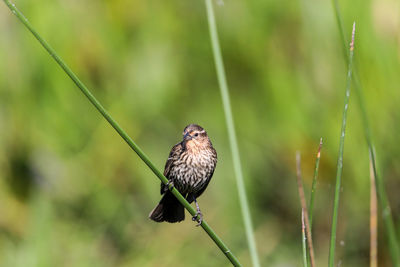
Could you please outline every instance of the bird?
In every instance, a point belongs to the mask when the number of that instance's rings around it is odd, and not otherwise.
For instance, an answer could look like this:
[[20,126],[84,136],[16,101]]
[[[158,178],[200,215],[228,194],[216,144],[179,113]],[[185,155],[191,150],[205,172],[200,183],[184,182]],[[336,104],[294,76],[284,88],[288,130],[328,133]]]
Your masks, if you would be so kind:
[[164,175],[168,180],[167,184],[161,183],[161,193],[162,197],[159,203],[149,214],[149,218],[156,222],[166,222],[173,223],[183,221],[185,218],[184,207],[171,192],[169,188],[175,187],[186,199],[190,203],[195,202],[197,213],[191,220],[198,222],[197,226],[201,225],[203,219],[203,215],[198,204],[197,199],[206,189],[214,173],[217,162],[217,154],[206,131],[200,126],[196,124],[189,124],[184,128],[182,141],[172,147],[171,151],[165,165]]

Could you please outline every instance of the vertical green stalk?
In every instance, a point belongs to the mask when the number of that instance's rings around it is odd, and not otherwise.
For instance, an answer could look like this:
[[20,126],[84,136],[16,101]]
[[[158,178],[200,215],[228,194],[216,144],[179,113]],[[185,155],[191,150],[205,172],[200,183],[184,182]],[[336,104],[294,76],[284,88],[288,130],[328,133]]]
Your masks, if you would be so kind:
[[[389,248],[393,264],[396,267],[400,267],[400,250],[396,232],[393,221],[391,209],[387,196],[384,183],[382,177],[378,173],[376,161],[376,156],[367,114],[367,111],[363,92],[359,78],[355,69],[353,76],[354,76],[354,85],[359,106],[361,113],[361,117],[365,136],[369,151],[370,160],[372,164],[372,168],[374,173],[378,199],[381,209],[381,213],[385,226],[386,231],[389,241]],[[339,30],[346,62],[349,62],[349,58],[346,51],[347,41],[340,12],[339,5],[337,0],[332,0],[332,1]]]
[[239,197],[246,233],[248,243],[253,266],[257,267],[260,266],[256,245],[250,212],[246,194],[238,146],[229,96],[229,94],[224,67],[224,66],[219,43],[217,29],[213,7],[211,0],[205,0],[206,7],[212,48],[215,62],[220,91],[221,92],[223,105],[228,132],[233,161],[234,170],[237,183]]
[[[312,231],[313,213],[314,203],[315,199],[315,195],[317,183],[318,174],[320,158],[321,154],[322,144],[322,138],[321,136],[316,158],[316,162],[315,163],[313,180],[311,193],[309,211],[309,228],[312,235]],[[311,262],[308,262],[308,266],[311,266],[310,263]]]
[[341,183],[341,179],[343,167],[343,158],[344,144],[347,115],[348,107],[349,103],[350,91],[352,76],[352,69],[354,50],[355,24],[354,22],[352,33],[352,40],[350,46],[349,60],[347,77],[345,98],[344,103],[341,132],[339,148],[339,152],[337,166],[336,184],[335,191],[333,212],[332,225],[330,245],[329,256],[329,267],[333,267],[334,265],[335,250],[336,242],[336,238],[337,222],[339,202],[340,191]]
[[302,209],[301,219],[302,221],[302,242],[303,260],[303,266],[306,267],[308,266],[307,261],[308,263],[307,258],[306,241],[305,229],[304,214],[304,210]]
[[[312,236],[310,229],[309,218],[305,196],[302,178],[301,171],[301,159],[299,150],[296,154],[296,167],[297,181],[299,196],[300,202],[302,209],[302,213],[304,213],[304,219],[306,234],[309,251],[310,259],[310,263],[311,267],[315,267],[315,260],[313,247]],[[307,257],[306,260],[307,262]]]
[[317,183],[318,172],[319,168],[320,156],[322,145],[322,139],[321,137],[315,164],[313,181],[312,186],[310,202],[309,213],[310,231],[312,231],[313,212],[315,196],[316,187]]
[[[3,0],[8,7],[34,36],[46,50],[55,60],[81,91],[102,115],[142,160],[164,184],[168,184],[168,179],[162,174],[140,148],[128,135],[111,116],[94,96],[57,54],[55,50],[47,43],[31,25],[22,13],[8,0]],[[202,227],[205,231],[221,250],[234,266],[241,266],[241,264],[230,250],[216,234],[207,223],[203,220],[201,224]],[[177,189],[172,186],[168,187],[173,194],[189,212],[191,215],[196,216],[196,211],[180,193]]]
[[[377,174],[376,157],[374,147],[372,142],[368,120],[366,116],[366,110],[364,104],[363,96],[361,90],[356,90],[360,104],[362,112],[363,122],[365,130],[366,137],[369,148],[369,153],[376,184],[377,194],[380,205],[381,210],[381,214],[384,222],[386,231],[389,241],[389,248],[391,255],[393,266],[398,267],[400,266],[400,251],[396,232],[392,216],[391,208],[388,200],[383,180],[380,175]],[[354,87],[359,88],[358,85]]]
[[340,14],[339,5],[337,0],[332,0],[332,3],[334,8],[336,20],[339,29],[340,35],[340,37],[343,45],[342,48],[343,53],[345,56],[348,65],[349,58],[348,58],[347,38],[345,33],[342,19]]
[[378,265],[378,258],[377,260],[378,254],[378,231],[377,204],[377,196],[375,178],[371,159],[370,161],[370,267],[377,267]]

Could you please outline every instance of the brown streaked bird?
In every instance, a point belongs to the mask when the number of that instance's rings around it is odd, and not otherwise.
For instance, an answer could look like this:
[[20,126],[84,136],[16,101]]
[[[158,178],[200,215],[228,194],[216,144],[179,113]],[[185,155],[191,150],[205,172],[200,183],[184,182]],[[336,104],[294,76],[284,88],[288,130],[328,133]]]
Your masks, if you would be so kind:
[[[195,202],[197,210],[197,214],[193,218],[195,221],[197,217],[199,225],[202,223],[202,214],[196,199],[205,191],[213,175],[217,161],[217,154],[206,132],[201,126],[194,124],[187,125],[183,132],[183,140],[172,148],[165,166],[164,175],[169,180],[168,184],[172,185],[186,198],[189,203]],[[157,222],[162,222],[164,221],[172,223],[181,221],[185,219],[184,207],[169,190],[167,185],[161,183],[161,193],[163,196],[160,202],[150,213],[149,218]]]

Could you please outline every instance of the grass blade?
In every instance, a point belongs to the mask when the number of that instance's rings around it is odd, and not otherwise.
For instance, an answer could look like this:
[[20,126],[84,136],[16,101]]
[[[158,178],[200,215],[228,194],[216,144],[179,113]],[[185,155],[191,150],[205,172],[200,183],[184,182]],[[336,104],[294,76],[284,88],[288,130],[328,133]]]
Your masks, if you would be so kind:
[[306,240],[305,227],[304,214],[304,210],[302,209],[301,219],[302,221],[302,240],[303,258],[303,266],[306,267],[308,266],[307,262],[307,251]]
[[[400,253],[396,231],[395,229],[390,206],[387,196],[383,180],[377,173],[376,160],[375,152],[374,150],[369,132],[370,132],[366,116],[363,120],[367,130],[368,134],[366,134],[369,146],[369,150],[370,160],[374,174],[376,188],[377,194],[381,209],[381,213],[389,241],[389,248],[391,255],[393,266],[398,267],[400,266]],[[356,90],[359,91],[359,99],[362,104],[363,98],[360,90]],[[364,107],[363,117],[367,115]],[[363,104],[360,105],[363,106]]]
[[312,241],[312,237],[310,229],[309,219],[308,214],[306,201],[304,191],[301,173],[301,163],[300,152],[297,152],[296,157],[297,182],[300,200],[301,205],[302,209],[302,213],[304,213],[305,224],[307,241],[309,249],[311,267],[315,267],[314,253]]
[[[109,114],[101,104],[88,89],[71,70],[56,52],[39,34],[31,25],[22,13],[8,0],[3,0],[8,7],[34,36],[55,60],[69,77],[71,78],[76,85],[95,107],[117,132],[143,161],[164,184],[168,183],[167,179],[156,167],[152,162],[138,146]],[[216,234],[207,223],[203,220],[201,224],[202,227],[231,262],[235,266],[241,266],[241,264],[230,250]],[[179,192],[176,188],[170,186],[170,190],[174,195],[189,212],[192,216],[196,215],[196,211]]]
[[224,109],[225,119],[227,126],[231,151],[232,153],[234,170],[237,184],[239,199],[245,227],[251,258],[253,266],[258,267],[260,266],[254,235],[254,233],[250,211],[246,194],[240,158],[238,145],[235,130],[231,106],[223,61],[220,48],[215,17],[212,2],[211,0],[205,0],[212,48],[215,62],[217,75]]
[[334,261],[336,242],[337,219],[338,215],[339,200],[341,183],[341,179],[343,167],[343,159],[344,143],[346,126],[348,106],[349,104],[350,91],[352,76],[352,67],[354,51],[355,24],[355,23],[353,23],[352,40],[350,45],[350,49],[348,69],[346,86],[346,90],[344,104],[341,132],[339,148],[339,152],[337,165],[336,184],[335,191],[333,212],[332,223],[331,237],[329,255],[329,267],[334,267]]
[[[365,101],[361,84],[357,71],[355,70],[353,75],[354,77],[354,85],[359,106],[361,113],[361,118],[364,130],[364,132],[369,152],[370,160],[372,164],[372,168],[374,173],[378,199],[381,209],[381,213],[385,226],[386,231],[389,241],[389,248],[393,264],[396,267],[400,267],[400,250],[396,232],[393,221],[391,209],[387,196],[383,180],[378,173],[376,161],[376,156],[369,123]],[[349,62],[349,57],[347,53],[347,41],[340,12],[339,4],[337,0],[332,0],[333,5],[342,43],[342,45],[346,62]]]
[[317,179],[318,175],[320,158],[321,154],[322,143],[322,139],[321,137],[318,150],[315,164],[313,181],[312,186],[310,201],[309,214],[310,227],[310,231],[312,231],[313,212],[315,196],[316,187],[317,183]]
[[378,266],[377,261],[377,253],[378,255],[377,248],[378,243],[377,238],[377,228],[378,224],[377,217],[377,196],[374,172],[372,162],[370,159],[370,267],[376,267]]

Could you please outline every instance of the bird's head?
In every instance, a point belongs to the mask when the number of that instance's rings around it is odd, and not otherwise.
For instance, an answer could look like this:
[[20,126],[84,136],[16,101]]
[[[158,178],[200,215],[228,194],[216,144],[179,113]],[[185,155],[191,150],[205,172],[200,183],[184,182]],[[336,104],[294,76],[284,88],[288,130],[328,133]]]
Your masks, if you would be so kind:
[[183,137],[182,144],[184,148],[190,150],[194,151],[198,150],[203,149],[210,145],[210,143],[209,138],[206,131],[200,126],[195,124],[191,124],[187,126],[186,126],[183,132]]

